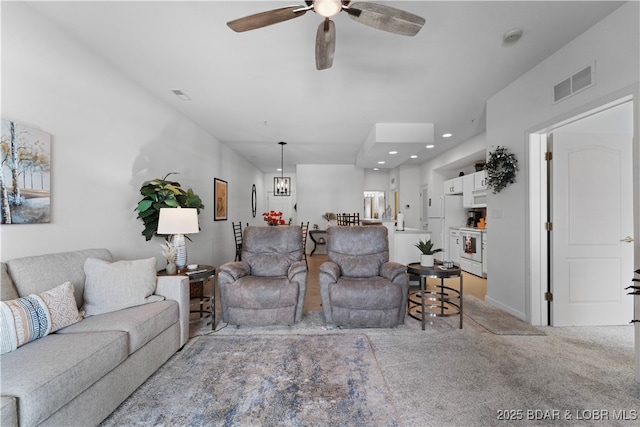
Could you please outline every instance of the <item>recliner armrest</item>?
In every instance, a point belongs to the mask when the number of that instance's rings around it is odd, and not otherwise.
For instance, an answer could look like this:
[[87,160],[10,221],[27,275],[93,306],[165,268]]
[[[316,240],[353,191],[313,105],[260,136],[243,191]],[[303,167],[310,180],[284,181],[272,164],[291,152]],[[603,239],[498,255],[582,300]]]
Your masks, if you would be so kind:
[[303,261],[297,261],[293,263],[289,266],[288,273],[288,278],[291,282],[298,273],[305,273],[305,275],[307,271],[307,267],[305,262]]
[[407,268],[405,265],[395,262],[386,262],[381,265],[380,272],[380,276],[384,277],[392,282],[399,276],[407,273]]
[[327,261],[320,265],[320,275],[324,274],[328,276],[332,279],[332,282],[337,282],[339,277],[341,276],[341,272],[340,268],[336,263],[331,261]]
[[250,267],[248,263],[244,261],[236,261],[232,262],[229,262],[222,265],[218,268],[218,278],[219,284],[221,280],[226,283],[232,283],[236,281],[240,278],[246,276],[250,274]]
[[189,337],[189,322],[190,300],[190,293],[189,280],[187,276],[157,276],[156,294],[165,297],[165,299],[177,301],[179,309],[180,337],[180,347],[184,346]]

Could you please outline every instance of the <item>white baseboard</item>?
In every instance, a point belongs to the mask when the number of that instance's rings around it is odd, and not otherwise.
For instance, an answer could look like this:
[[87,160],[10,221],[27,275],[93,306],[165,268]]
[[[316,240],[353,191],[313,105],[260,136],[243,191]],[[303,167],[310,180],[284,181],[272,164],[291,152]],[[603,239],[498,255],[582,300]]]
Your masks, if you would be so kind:
[[500,302],[486,295],[484,300],[487,304],[505,311],[514,316],[526,322],[526,313],[521,312],[503,304]]

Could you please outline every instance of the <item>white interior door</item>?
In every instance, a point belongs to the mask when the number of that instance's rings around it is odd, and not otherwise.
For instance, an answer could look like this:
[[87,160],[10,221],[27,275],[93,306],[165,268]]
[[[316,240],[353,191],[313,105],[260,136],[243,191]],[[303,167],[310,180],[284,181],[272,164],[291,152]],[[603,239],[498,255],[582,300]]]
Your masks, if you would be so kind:
[[630,136],[622,135],[553,133],[552,153],[552,237],[551,287],[553,295],[552,310],[552,326],[582,325],[617,325],[628,324],[633,315],[632,299],[627,296],[624,288],[629,284],[633,269],[633,244],[624,242],[625,236],[633,236],[632,175],[632,141]]

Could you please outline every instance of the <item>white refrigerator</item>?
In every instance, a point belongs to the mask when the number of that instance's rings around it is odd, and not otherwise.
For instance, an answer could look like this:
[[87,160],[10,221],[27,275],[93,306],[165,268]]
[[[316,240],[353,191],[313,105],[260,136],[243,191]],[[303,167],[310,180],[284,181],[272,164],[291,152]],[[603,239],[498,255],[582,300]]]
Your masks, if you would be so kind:
[[449,229],[452,227],[460,227],[466,225],[467,214],[463,206],[462,195],[442,195],[431,198],[427,213],[427,230],[431,232],[431,238],[435,248],[442,248],[443,252],[437,253],[434,258],[441,261],[447,261],[451,259],[449,252]]

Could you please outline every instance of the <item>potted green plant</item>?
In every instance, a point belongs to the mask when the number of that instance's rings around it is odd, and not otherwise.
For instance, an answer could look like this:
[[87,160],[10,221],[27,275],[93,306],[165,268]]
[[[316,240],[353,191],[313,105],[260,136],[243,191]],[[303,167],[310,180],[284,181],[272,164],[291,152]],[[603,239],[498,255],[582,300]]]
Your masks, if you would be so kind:
[[201,209],[204,209],[201,199],[195,194],[191,188],[186,190],[182,189],[180,183],[167,180],[169,176],[177,173],[171,172],[161,179],[156,179],[144,182],[140,189],[143,198],[139,202],[135,210],[138,212],[137,218],[141,219],[144,225],[144,229],[141,233],[148,242],[156,234],[158,223],[160,208],[178,208],[176,207],[198,208],[198,215]]
[[434,245],[431,240],[422,241],[422,239],[418,239],[420,240],[415,245],[422,253],[420,257],[420,262],[421,266],[426,267],[434,267],[434,254],[442,251],[442,248],[434,249]]

